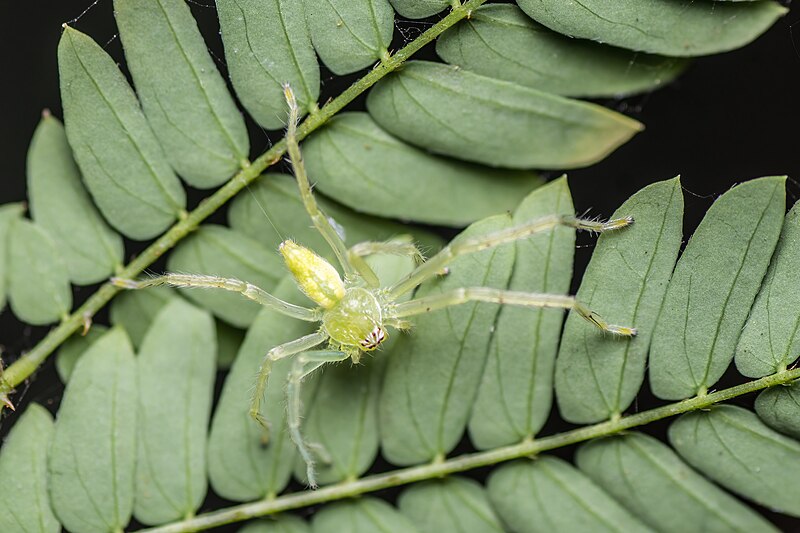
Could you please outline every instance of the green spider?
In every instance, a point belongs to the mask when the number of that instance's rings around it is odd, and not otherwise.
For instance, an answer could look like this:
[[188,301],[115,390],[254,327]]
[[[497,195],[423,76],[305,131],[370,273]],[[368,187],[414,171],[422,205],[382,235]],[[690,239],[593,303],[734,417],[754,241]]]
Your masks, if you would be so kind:
[[[318,305],[314,309],[288,303],[247,282],[213,276],[171,273],[139,281],[114,278],[113,283],[128,290],[163,285],[180,287],[217,288],[240,293],[247,298],[288,316],[320,325],[316,332],[274,347],[267,352],[259,369],[250,409],[251,416],[268,432],[270,426],[260,410],[273,362],[287,357],[296,356],[288,378],[287,423],[290,435],[306,465],[308,484],[317,487],[312,449],[320,446],[305,441],[301,432],[301,402],[300,387],[304,378],[324,365],[350,359],[356,364],[364,352],[375,351],[388,336],[387,327],[403,330],[410,328],[409,317],[469,302],[483,302],[521,306],[571,309],[602,331],[625,337],[637,335],[635,328],[610,324],[572,296],[530,293],[485,287],[468,287],[400,302],[401,297],[411,292],[422,283],[446,271],[446,266],[458,257],[522,239],[557,226],[567,226],[599,233],[626,227],[634,221],[630,217],[602,222],[583,219],[572,216],[551,215],[449,245],[426,261],[422,260],[414,270],[392,285],[381,287],[376,275],[364,260],[365,256],[384,253],[406,255],[421,259],[422,255],[416,246],[407,242],[395,241],[362,243],[348,249],[327,216],[318,208],[307,177],[296,136],[299,112],[294,94],[287,84],[285,93],[290,111],[286,139],[290,161],[297,179],[303,203],[315,227],[331,247],[343,272],[343,277],[333,265],[309,249],[290,240],[280,243],[279,251],[300,290]],[[314,349],[326,343],[325,349]]]

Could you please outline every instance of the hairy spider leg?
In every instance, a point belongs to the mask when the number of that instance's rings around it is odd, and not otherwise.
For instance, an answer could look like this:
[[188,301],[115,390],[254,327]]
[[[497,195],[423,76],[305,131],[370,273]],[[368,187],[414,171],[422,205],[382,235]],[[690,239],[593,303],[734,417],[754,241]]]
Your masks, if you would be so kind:
[[633,223],[632,217],[628,217],[602,222],[578,218],[573,216],[549,215],[483,235],[465,239],[460,242],[448,245],[405,277],[386,289],[389,300],[395,300],[444,270],[447,265],[460,256],[492,248],[503,244],[510,243],[558,226],[566,226],[598,233],[624,228]]
[[288,84],[284,84],[284,93],[289,109],[289,114],[286,137],[287,149],[292,167],[297,181],[304,206],[314,225],[332,249],[344,271],[345,279],[353,279],[358,273],[349,260],[346,246],[327,216],[320,210],[313,195],[306,172],[296,135],[299,118],[299,110],[294,93]]
[[572,296],[521,292],[485,287],[473,287],[469,288],[460,288],[438,294],[423,297],[395,305],[392,311],[388,312],[389,317],[397,319],[402,318],[475,301],[529,307],[571,309],[601,330],[617,335],[628,337],[638,334],[635,328],[610,324],[603,319],[585,305],[579,302]]
[[249,413],[262,427],[265,433],[264,441],[268,441],[270,428],[268,422],[261,412],[261,406],[271,371],[272,365],[275,361],[304,352],[328,340],[328,335],[319,331],[277,346],[269,350],[263,359],[258,371],[255,389],[251,401]]
[[260,288],[252,284],[235,279],[204,275],[168,273],[164,275],[138,281],[113,277],[111,281],[113,285],[128,289],[140,289],[163,285],[186,288],[207,288],[221,289],[239,293],[249,299],[269,308],[291,317],[306,321],[315,322],[321,319],[318,311],[286,302],[272,295]]
[[362,276],[369,287],[378,289],[380,286],[380,282],[377,276],[364,259],[365,257],[376,254],[405,256],[413,258],[416,265],[421,264],[424,260],[424,256],[417,246],[411,241],[409,236],[404,236],[399,238],[383,241],[367,241],[359,243],[351,247],[348,251],[348,256],[350,261]]
[[301,393],[301,383],[304,378],[325,364],[343,361],[349,358],[349,354],[340,351],[324,350],[317,351],[307,351],[299,354],[293,362],[287,386],[288,403],[287,408],[287,424],[290,435],[306,465],[306,473],[309,486],[313,488],[317,487],[315,471],[315,462],[311,450],[316,449],[322,451],[322,447],[317,444],[306,443],[300,430],[302,416]]

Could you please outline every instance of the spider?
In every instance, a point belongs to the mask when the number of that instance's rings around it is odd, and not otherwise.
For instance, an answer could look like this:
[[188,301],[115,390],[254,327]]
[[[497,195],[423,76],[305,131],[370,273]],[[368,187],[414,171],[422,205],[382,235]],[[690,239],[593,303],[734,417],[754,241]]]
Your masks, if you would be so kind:
[[[171,273],[138,281],[116,278],[111,280],[118,287],[137,289],[161,285],[202,288],[216,288],[240,293],[247,298],[290,317],[320,324],[316,332],[274,347],[267,352],[259,368],[249,413],[269,434],[269,423],[261,413],[261,406],[273,362],[295,356],[287,382],[287,424],[290,435],[306,465],[308,485],[317,487],[312,450],[319,445],[305,442],[301,431],[301,403],[300,386],[305,377],[326,364],[350,359],[357,364],[363,353],[377,349],[388,337],[387,327],[406,331],[410,326],[409,317],[471,302],[485,302],[518,306],[571,309],[603,332],[624,337],[636,336],[636,328],[610,324],[572,296],[520,292],[487,287],[467,287],[404,301],[398,300],[427,280],[445,273],[447,265],[458,257],[516,241],[560,225],[599,233],[624,228],[634,221],[629,217],[602,222],[570,216],[551,215],[446,246],[426,261],[415,245],[403,241],[365,242],[348,249],[330,220],[317,206],[305,169],[296,135],[300,113],[291,87],[285,84],[284,89],[289,109],[289,117],[286,138],[288,155],[298,183],[303,204],[315,227],[331,247],[342,270],[343,277],[333,265],[309,249],[291,240],[284,240],[279,247],[279,252],[300,290],[316,304],[314,309],[288,303],[247,282],[214,276]],[[419,260],[415,269],[395,283],[382,287],[375,273],[364,260],[365,256],[388,253],[411,256]],[[324,349],[317,348],[327,343]]]

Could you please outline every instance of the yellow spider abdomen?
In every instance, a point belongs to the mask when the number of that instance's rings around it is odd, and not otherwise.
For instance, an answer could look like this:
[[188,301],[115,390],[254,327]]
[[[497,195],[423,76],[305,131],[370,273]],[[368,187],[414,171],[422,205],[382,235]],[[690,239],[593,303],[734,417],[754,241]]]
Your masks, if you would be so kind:
[[335,268],[328,262],[310,250],[290,240],[280,243],[279,250],[290,272],[293,276],[299,288],[311,299],[325,309],[329,309],[342,299],[346,293],[344,284]]

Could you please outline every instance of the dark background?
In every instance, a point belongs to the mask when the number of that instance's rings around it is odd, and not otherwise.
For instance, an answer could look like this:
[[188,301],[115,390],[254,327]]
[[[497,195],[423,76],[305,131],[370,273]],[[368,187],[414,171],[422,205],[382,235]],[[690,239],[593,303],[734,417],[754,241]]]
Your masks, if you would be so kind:
[[[568,173],[577,211],[606,216],[643,185],[680,174],[686,194],[686,235],[690,234],[714,199],[734,184],[757,176],[789,174],[789,204],[797,200],[800,188],[791,178],[800,176],[797,124],[800,117],[800,53],[795,41],[800,41],[800,25],[794,26],[800,19],[800,4],[756,42],[736,52],[698,59],[676,83],[650,94],[604,103],[643,122],[647,129],[600,164]],[[0,203],[25,200],[25,160],[28,144],[44,107],[61,117],[56,58],[56,48],[64,21],[95,38],[119,63],[124,58],[113,20],[111,0],[36,0],[0,0],[0,176]],[[48,330],[21,325],[7,310],[0,315],[0,349],[7,364],[32,347]],[[22,406],[33,400],[54,408],[62,390],[49,361],[32,384],[24,386],[14,401]],[[225,72],[212,0],[191,1],[192,9],[221,70]],[[252,155],[261,154],[282,132],[265,132],[250,121]],[[338,94],[360,74],[337,79],[323,70],[323,87],[320,102]],[[426,28],[429,24],[399,22],[393,45],[395,50]],[[787,531],[800,531],[800,522],[759,509]],[[579,248],[577,271],[581,271],[591,252],[591,238]],[[544,430],[545,434],[569,428],[555,417]],[[94,287],[76,288],[76,305],[93,292]],[[0,438],[5,435],[15,419],[13,415],[0,422]],[[646,409],[652,402],[645,390],[634,409]],[[654,424],[647,432],[662,437],[666,424]],[[734,371],[723,379],[723,386],[741,379]],[[127,254],[143,249],[141,243],[128,243]],[[190,191],[190,207],[204,196]],[[434,57],[431,46],[416,57]],[[751,405],[752,397],[740,400],[741,405]],[[220,212],[212,220],[225,220]],[[486,473],[478,471],[474,475],[480,479]],[[361,98],[352,108],[364,105]],[[105,312],[96,319],[104,323]]]

